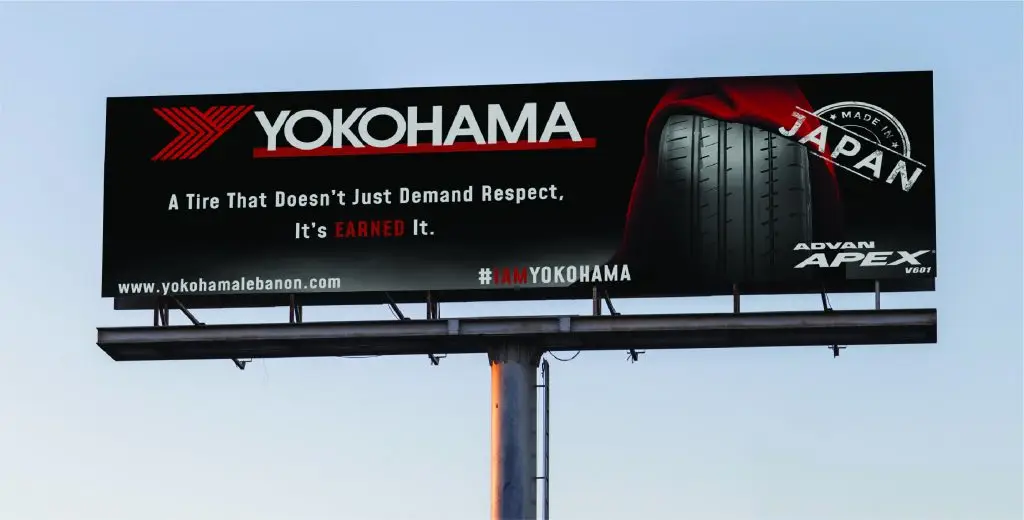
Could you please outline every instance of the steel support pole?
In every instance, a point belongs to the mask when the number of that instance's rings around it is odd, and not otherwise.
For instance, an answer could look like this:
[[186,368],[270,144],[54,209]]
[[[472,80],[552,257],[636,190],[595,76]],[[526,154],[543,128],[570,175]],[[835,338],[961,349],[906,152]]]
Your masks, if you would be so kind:
[[536,520],[537,476],[537,370],[541,354],[539,349],[513,344],[492,350],[489,354],[491,379],[491,520]]

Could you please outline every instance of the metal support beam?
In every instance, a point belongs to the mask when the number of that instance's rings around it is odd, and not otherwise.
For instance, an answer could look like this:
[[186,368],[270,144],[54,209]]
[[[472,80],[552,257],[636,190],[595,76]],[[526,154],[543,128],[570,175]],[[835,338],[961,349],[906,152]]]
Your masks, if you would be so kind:
[[[404,321],[410,319],[401,310],[390,294],[385,293],[387,304],[395,317],[400,320]],[[427,309],[427,319],[437,319],[439,316],[439,307],[435,300],[434,302],[428,292]],[[428,353],[427,355],[431,365],[438,366],[441,359],[447,355],[438,355],[434,353]]]
[[391,296],[391,295],[385,292],[385,296],[387,300],[387,304],[394,315],[397,319],[402,320],[406,320],[410,319],[403,313],[398,305]]
[[[173,295],[158,296],[154,317],[155,326],[165,327],[170,325],[169,316],[169,302],[174,304],[185,316],[190,322],[193,327],[205,326],[205,323],[199,321],[197,317],[184,305],[180,299]],[[245,366],[253,360],[251,358],[247,359],[231,358],[231,360],[239,370],[245,370]],[[299,319],[301,322],[301,310]]]
[[[182,313],[183,313],[193,326],[204,326],[205,323],[199,321],[193,313],[175,296],[168,296],[168,297]],[[169,309],[165,305],[164,311],[169,314]],[[169,318],[165,317],[165,321],[169,321]],[[165,323],[166,325],[170,323]]]
[[423,320],[351,322],[317,322],[297,324],[224,325],[98,328],[97,344],[116,361],[190,359],[223,359],[378,355],[408,355],[486,353],[509,342],[553,351],[778,346],[901,344],[936,343],[938,315],[934,309],[905,309],[901,310],[647,315],[507,317]]
[[428,291],[427,295],[426,310],[426,319],[431,320],[435,320],[440,318],[440,313],[439,311],[440,305],[435,294],[432,292]]
[[[822,288],[821,295],[821,299],[823,307],[824,312],[829,313],[834,311],[830,303],[827,292]],[[840,351],[845,349],[845,346],[841,346],[837,343],[834,343],[828,347],[833,352],[833,358],[839,357]]]
[[[426,312],[426,320],[436,320],[440,319],[440,304],[436,296],[433,292],[427,291]],[[446,354],[439,354],[433,351],[427,353],[430,364],[434,366],[438,366],[441,358],[446,357]]]
[[616,309],[609,295],[607,289],[604,292],[604,301],[608,308],[611,315],[616,316],[621,315]]
[[541,351],[533,346],[510,343],[501,347],[492,349],[489,353],[491,378],[491,520],[532,520],[536,518],[537,420],[536,405],[537,401],[536,380]]
[[154,309],[153,322],[153,327],[170,326],[169,317],[169,308],[167,300],[165,297],[157,297]]
[[[593,315],[598,316],[602,315],[602,301],[607,305],[610,315],[615,316],[621,315],[615,308],[613,303],[607,290],[600,291],[596,284],[593,288]],[[646,352],[630,348],[627,353],[627,358],[632,363],[637,362],[640,355]]]
[[296,295],[289,295],[289,323],[295,324],[302,323],[302,312],[303,308]]
[[541,365],[541,372],[543,376],[544,397],[543,404],[543,434],[542,441],[543,463],[543,493],[542,520],[549,520],[550,502],[550,415],[550,384],[551,379],[550,366],[546,358]]

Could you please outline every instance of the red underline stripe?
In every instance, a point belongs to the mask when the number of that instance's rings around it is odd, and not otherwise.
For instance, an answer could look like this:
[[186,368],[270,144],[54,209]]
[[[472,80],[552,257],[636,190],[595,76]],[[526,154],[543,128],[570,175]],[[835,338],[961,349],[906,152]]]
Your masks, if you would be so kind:
[[408,154],[507,151],[523,151],[589,149],[596,148],[597,143],[596,138],[585,138],[580,141],[574,141],[570,139],[555,139],[545,142],[530,142],[522,141],[514,143],[502,142],[491,144],[478,144],[474,142],[462,142],[438,146],[427,144],[413,146],[399,145],[383,148],[346,146],[341,148],[326,146],[311,150],[302,150],[290,147],[280,147],[272,151],[265,148],[254,148],[253,158],[323,157],[329,156],[393,155]]

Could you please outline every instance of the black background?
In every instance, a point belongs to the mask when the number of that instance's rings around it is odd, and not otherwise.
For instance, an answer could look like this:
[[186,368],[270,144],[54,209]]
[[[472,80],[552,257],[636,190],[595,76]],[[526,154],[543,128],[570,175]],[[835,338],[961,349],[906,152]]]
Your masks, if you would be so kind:
[[[673,79],[630,81],[320,92],[119,98],[107,99],[102,296],[116,296],[118,282],[153,282],[204,279],[334,276],[365,281],[356,292],[303,297],[307,303],[374,302],[384,290],[400,301],[420,300],[425,289],[442,291],[446,300],[491,300],[584,297],[583,291],[565,288],[510,290],[477,285],[476,268],[497,265],[589,264],[607,261],[621,240],[629,197],[644,150],[646,122]],[[178,134],[152,110],[158,107],[252,104],[273,119],[279,110],[391,107],[421,106],[421,118],[428,117],[430,105],[444,105],[446,130],[458,105],[471,104],[480,120],[488,103],[501,103],[511,123],[527,100],[538,102],[538,134],[554,101],[566,101],[582,137],[597,138],[596,149],[369,156],[252,159],[252,148],[266,146],[266,136],[252,112],[195,160],[153,162],[149,159]],[[841,169],[836,172],[842,195],[848,240],[882,240],[898,249],[935,248],[932,86],[931,72],[802,76],[796,78],[814,109],[838,101],[864,101],[884,107],[904,125],[913,145],[913,157],[929,166],[909,192],[883,182],[868,182]],[[271,195],[276,190],[297,193],[391,189],[396,200],[398,188],[453,189],[486,184],[506,188],[557,185],[565,200],[509,203],[479,203],[479,188],[472,204],[399,205],[368,207],[226,209],[226,191]],[[413,237],[409,228],[402,238],[294,240],[295,221],[332,225],[337,220],[398,219],[428,221],[435,236]],[[616,286],[616,296],[689,295],[684,282],[639,280],[636,291]],[[191,299],[192,306],[243,306],[281,303],[278,296],[249,294]],[[183,208],[187,192],[221,196],[221,210],[167,211],[170,194],[177,193]],[[754,288],[752,292],[804,292],[818,289],[779,282]],[[930,279],[886,283],[889,289],[931,289]],[[832,291],[868,289],[864,280],[829,285]],[[143,298],[118,298],[118,308],[149,307]],[[370,127],[374,135],[390,135],[389,129]],[[298,132],[319,130],[309,123]]]

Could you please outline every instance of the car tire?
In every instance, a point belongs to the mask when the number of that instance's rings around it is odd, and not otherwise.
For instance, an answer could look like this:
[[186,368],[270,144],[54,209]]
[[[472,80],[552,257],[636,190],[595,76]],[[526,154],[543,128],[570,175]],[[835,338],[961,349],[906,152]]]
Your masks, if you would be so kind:
[[669,239],[665,241],[666,253],[677,259],[689,276],[697,276],[707,283],[777,282],[804,278],[803,273],[793,267],[802,259],[793,249],[796,243],[812,241],[813,208],[808,152],[804,146],[769,131],[747,125],[698,116],[677,114],[666,117],[658,143],[655,195],[659,198],[659,221]]

